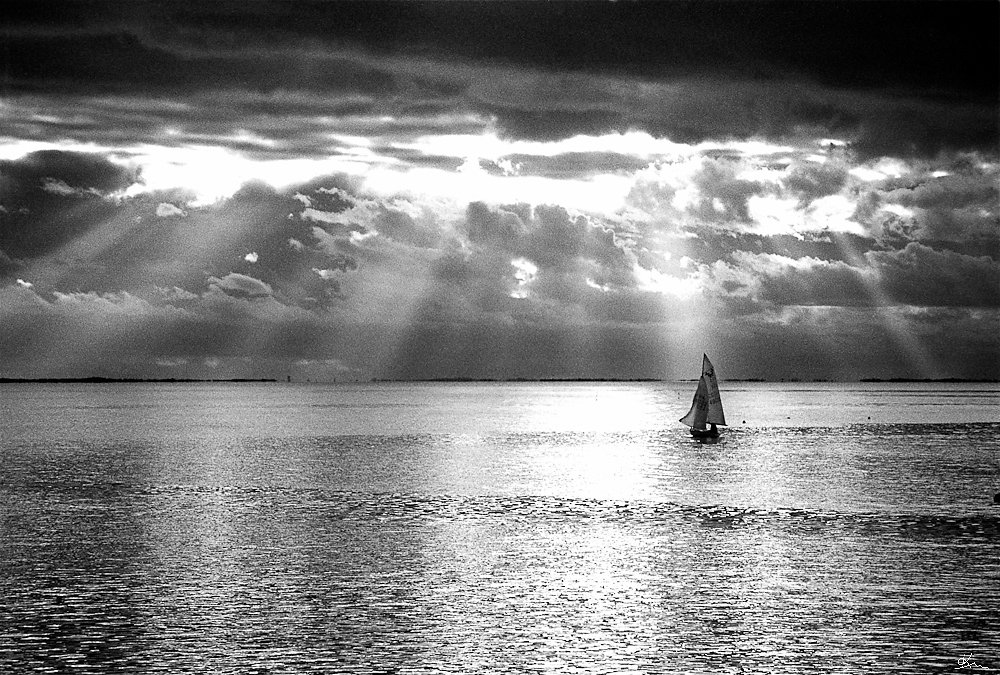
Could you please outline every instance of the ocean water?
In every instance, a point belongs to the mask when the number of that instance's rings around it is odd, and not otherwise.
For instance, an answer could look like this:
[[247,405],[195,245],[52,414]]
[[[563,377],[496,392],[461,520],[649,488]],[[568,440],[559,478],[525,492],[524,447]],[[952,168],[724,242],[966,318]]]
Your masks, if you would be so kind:
[[927,673],[1000,668],[1000,509],[991,499],[1000,489],[1000,386],[973,384],[774,384],[721,383],[730,427],[716,444],[693,441],[677,420],[689,407],[694,383],[231,384],[0,384],[0,673]]

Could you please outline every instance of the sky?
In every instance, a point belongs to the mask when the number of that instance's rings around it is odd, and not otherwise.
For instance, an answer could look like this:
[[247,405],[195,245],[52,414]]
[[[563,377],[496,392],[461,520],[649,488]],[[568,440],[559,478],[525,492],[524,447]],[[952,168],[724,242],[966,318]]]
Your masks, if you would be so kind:
[[997,2],[378,2],[23,2],[7,0],[0,10],[0,377],[269,378],[321,381],[441,378],[698,378],[702,352],[710,355],[721,379],[1000,378],[1000,167]]

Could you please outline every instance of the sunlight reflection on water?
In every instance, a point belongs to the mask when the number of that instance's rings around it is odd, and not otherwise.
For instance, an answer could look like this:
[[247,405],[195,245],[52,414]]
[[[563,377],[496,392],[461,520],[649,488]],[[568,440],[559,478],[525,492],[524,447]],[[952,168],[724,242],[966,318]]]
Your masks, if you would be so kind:
[[[191,429],[179,424],[189,397],[168,398],[161,428],[113,398],[103,409],[93,393],[87,405],[104,411],[81,429],[55,419],[32,434],[5,433],[0,499],[0,672],[403,672],[687,672],[728,673],[931,672],[954,669],[969,654],[985,667],[1000,667],[990,645],[1000,644],[1000,515],[987,499],[997,486],[1000,424],[915,424],[908,419],[877,425],[734,428],[715,445],[700,445],[660,417],[658,404],[675,396],[668,391],[615,385],[596,395],[620,399],[607,410],[632,410],[628,423],[596,421],[592,390],[544,387],[539,408],[522,420],[508,406],[492,418],[484,411],[512,394],[506,389],[443,387],[423,405],[429,416],[450,414],[437,432],[415,423],[400,433],[396,426],[422,409],[412,389],[368,394],[372,419],[348,421],[334,406],[325,427],[312,406],[317,392],[307,391],[301,409],[285,402],[275,434],[261,433],[237,395],[200,397]],[[576,431],[543,419],[557,416],[558,400],[587,411],[588,428]],[[530,408],[531,386],[516,388],[518,404]],[[29,412],[15,409],[10,420],[28,419]],[[83,405],[74,393],[61,400]]]

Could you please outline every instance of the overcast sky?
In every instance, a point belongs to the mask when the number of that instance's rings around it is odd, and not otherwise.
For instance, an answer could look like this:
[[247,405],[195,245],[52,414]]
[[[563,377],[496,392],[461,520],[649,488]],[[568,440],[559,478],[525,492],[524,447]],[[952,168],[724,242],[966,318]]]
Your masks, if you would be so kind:
[[725,378],[1000,377],[1000,241],[998,129],[998,2],[974,2],[344,3],[338,2],[5,2],[0,7],[0,376],[392,378],[457,377],[697,378],[704,351]]

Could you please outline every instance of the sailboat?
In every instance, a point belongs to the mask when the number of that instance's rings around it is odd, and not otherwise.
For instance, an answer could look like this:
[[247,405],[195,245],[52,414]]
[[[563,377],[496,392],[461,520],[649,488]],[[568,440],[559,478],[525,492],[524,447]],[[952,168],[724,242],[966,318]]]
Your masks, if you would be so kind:
[[690,410],[679,421],[691,427],[690,433],[696,438],[716,438],[720,435],[717,425],[726,426],[724,413],[714,367],[708,357],[703,354],[702,371]]

